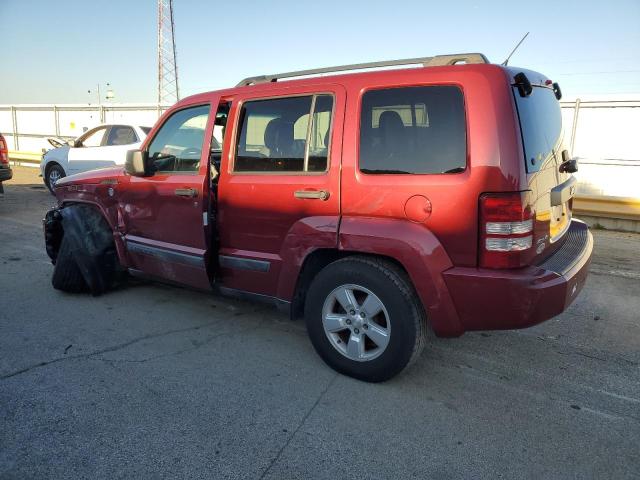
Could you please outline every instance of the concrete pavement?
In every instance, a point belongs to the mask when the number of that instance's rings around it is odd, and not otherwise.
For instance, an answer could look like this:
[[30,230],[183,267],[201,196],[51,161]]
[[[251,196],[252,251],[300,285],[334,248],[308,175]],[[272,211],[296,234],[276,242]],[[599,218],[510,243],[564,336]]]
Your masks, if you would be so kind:
[[306,336],[305,327],[270,308],[183,289],[138,281],[101,297],[64,294],[49,286],[52,267],[44,250],[40,220],[53,200],[33,171],[17,167],[16,181],[7,183],[0,207],[0,478],[227,478],[231,479],[360,478],[639,478],[640,454],[640,235],[594,230],[596,244],[592,272],[581,295],[566,313],[537,327],[519,331],[472,333],[457,339],[433,339],[418,363],[390,382],[372,385],[335,374],[318,358]]

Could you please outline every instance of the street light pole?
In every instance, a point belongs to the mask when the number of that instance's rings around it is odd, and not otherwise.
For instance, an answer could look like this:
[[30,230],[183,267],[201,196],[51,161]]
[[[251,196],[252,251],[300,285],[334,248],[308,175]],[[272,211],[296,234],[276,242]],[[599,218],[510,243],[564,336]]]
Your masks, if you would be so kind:
[[110,85],[111,84],[107,82],[107,91],[105,97],[105,99],[109,101],[114,99],[115,97],[113,90]]
[[[113,100],[115,97],[114,91],[111,87],[109,82],[106,83],[107,89],[107,90],[105,98],[107,100]],[[102,106],[102,100],[100,86],[99,82],[96,86],[96,90],[95,91],[97,96],[98,106]],[[88,90],[88,93],[91,94],[91,90]]]

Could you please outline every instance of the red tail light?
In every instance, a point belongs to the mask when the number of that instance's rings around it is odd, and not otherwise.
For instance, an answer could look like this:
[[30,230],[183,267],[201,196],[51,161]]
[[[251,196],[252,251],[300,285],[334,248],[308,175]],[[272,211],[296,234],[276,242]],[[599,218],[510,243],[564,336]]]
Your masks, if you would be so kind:
[[480,266],[486,268],[517,268],[525,265],[525,260],[530,257],[530,253],[533,243],[533,212],[527,201],[527,192],[510,192],[506,193],[484,194],[480,196]]
[[9,162],[8,154],[8,150],[6,142],[3,136],[1,134],[0,136],[0,163],[3,164],[7,165]]

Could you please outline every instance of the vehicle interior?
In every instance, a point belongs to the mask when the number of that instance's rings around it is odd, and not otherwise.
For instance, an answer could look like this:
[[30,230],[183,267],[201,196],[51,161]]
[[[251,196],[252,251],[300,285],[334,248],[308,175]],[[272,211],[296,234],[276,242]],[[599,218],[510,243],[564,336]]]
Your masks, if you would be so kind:
[[186,174],[197,172],[200,164],[202,140],[210,109],[208,105],[184,109],[177,112],[168,119],[151,142],[148,152],[150,162],[155,172],[188,173]]
[[421,174],[444,173],[457,173],[465,169],[466,163],[466,126],[462,94],[457,87],[437,86],[435,87],[415,87],[368,91],[364,94],[361,114],[360,149],[360,163],[361,171],[372,174],[379,173],[406,173]]

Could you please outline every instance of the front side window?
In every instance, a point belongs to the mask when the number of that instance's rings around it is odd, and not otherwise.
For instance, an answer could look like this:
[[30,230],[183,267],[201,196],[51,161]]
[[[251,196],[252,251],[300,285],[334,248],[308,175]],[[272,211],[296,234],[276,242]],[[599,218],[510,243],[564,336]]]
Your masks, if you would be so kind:
[[150,164],[156,172],[187,173],[196,174],[199,168],[205,131],[210,109],[209,105],[205,105],[181,110],[173,114],[162,126],[150,144],[148,154]]
[[96,130],[86,136],[82,141],[82,146],[87,147],[96,147],[101,146],[103,141],[106,130],[106,127],[104,127]]
[[116,125],[111,127],[109,135],[107,141],[106,146],[112,146],[127,145],[135,143],[139,140],[138,139],[133,128],[126,126],[122,126]]
[[407,87],[367,91],[362,98],[360,133],[359,168],[364,174],[425,174],[458,173],[466,168],[466,125],[463,95],[459,88],[452,86],[427,86],[425,87]]
[[329,95],[312,95],[307,96],[251,101],[245,102],[240,113],[240,127],[237,139],[234,172],[295,172],[300,173],[323,172],[327,169],[331,121],[333,105],[333,97]]

